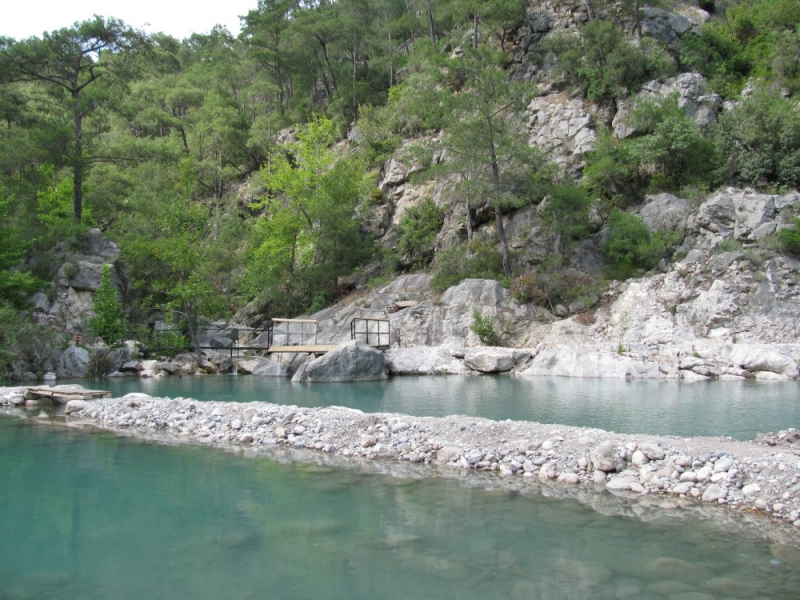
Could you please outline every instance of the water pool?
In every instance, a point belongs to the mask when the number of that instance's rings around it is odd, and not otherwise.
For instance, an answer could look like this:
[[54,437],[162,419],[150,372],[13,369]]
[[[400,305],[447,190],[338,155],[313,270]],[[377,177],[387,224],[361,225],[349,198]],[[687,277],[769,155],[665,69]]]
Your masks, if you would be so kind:
[[194,376],[160,379],[119,379],[80,382],[86,386],[111,390],[116,397],[136,391],[163,397],[191,397],[199,400],[260,401],[309,407],[332,405],[347,406],[369,412],[397,412],[417,416],[442,416],[460,414],[500,420],[508,419],[591,427],[623,433],[688,436],[728,436],[742,440],[753,439],[757,433],[800,426],[800,382],[774,382],[707,381],[687,384],[674,381],[549,378],[516,378],[505,376],[481,376],[395,377],[386,381],[326,384],[297,384],[282,378],[241,376]]
[[159,446],[102,433],[55,429],[26,420],[0,419],[0,599],[22,598],[132,600],[159,598],[202,600],[271,598],[294,599],[403,598],[580,600],[626,598],[792,598],[800,585],[800,551],[682,512],[644,520],[602,514],[579,502],[466,486],[458,481],[399,478],[307,464],[286,464],[263,457],[247,458],[207,448]]

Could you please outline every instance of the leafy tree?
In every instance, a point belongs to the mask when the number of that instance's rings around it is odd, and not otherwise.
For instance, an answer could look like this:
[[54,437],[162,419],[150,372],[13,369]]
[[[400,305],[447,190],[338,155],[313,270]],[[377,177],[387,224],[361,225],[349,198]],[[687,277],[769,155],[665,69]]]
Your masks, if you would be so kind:
[[88,322],[89,329],[94,336],[100,338],[110,346],[123,342],[128,326],[124,315],[122,302],[120,301],[118,292],[111,279],[110,267],[106,265],[102,269],[101,285],[93,297],[94,307],[94,315]]
[[482,46],[477,49],[466,49],[463,56],[452,57],[446,65],[429,65],[439,70],[447,95],[442,97],[448,108],[443,143],[448,153],[448,161],[441,167],[445,172],[459,176],[461,192],[469,199],[467,211],[480,203],[487,204],[493,209],[503,271],[507,278],[511,276],[511,263],[503,216],[505,210],[517,208],[526,202],[528,193],[540,174],[544,171],[545,160],[543,154],[531,147],[515,119],[534,92],[530,85],[511,81],[502,66],[507,56]]
[[631,120],[642,135],[623,142],[628,148],[629,154],[636,157],[640,163],[651,166],[655,173],[662,176],[661,186],[674,189],[708,176],[715,164],[713,145],[702,136],[698,128],[678,104],[677,94],[661,100],[653,101],[643,100],[638,103],[631,116]]
[[430,263],[434,255],[436,238],[444,222],[444,212],[432,199],[428,198],[418,204],[407,209],[403,214],[398,224],[398,248],[402,255],[407,256],[411,265],[423,267]]
[[584,239],[590,232],[589,211],[591,204],[591,200],[585,190],[573,184],[563,184],[548,187],[548,195],[545,200],[545,206],[542,214],[545,222],[560,238],[560,246],[568,241]]
[[365,182],[358,162],[345,159],[336,160],[330,146],[334,139],[334,124],[330,119],[318,118],[297,133],[298,141],[283,148],[281,153],[274,153],[261,172],[270,194],[258,205],[266,211],[255,229],[250,245],[251,256],[247,271],[247,284],[251,295],[284,311],[301,311],[307,309],[316,297],[333,298],[338,290],[338,279],[361,263],[370,251],[369,241],[359,229],[360,219],[357,210],[365,191]]
[[623,279],[633,273],[633,269],[652,269],[664,255],[666,249],[665,244],[660,235],[651,233],[641,219],[632,214],[616,210],[611,215],[608,222],[609,230],[608,236],[602,247],[605,258],[610,263],[612,276]]
[[578,85],[587,98],[608,104],[614,105],[616,98],[624,97],[635,91],[648,79],[672,74],[675,70],[674,62],[662,48],[652,41],[643,41],[638,47],[627,42],[623,30],[608,19],[597,19],[582,28],[580,37],[568,34],[553,37],[545,44],[544,49],[555,53],[557,57],[556,69],[571,85]]
[[71,27],[44,34],[41,39],[34,37],[18,42],[4,40],[0,48],[0,60],[3,64],[0,72],[4,72],[7,81],[41,82],[55,87],[65,93],[64,101],[70,105],[74,129],[71,152],[74,196],[74,215],[76,221],[81,222],[83,215],[83,178],[87,158],[84,151],[84,121],[91,108],[91,102],[87,100],[88,90],[102,77],[117,74],[124,70],[124,63],[113,59],[113,55],[130,54],[144,45],[144,38],[119,20],[96,17],[91,20],[75,24]]
[[714,144],[724,163],[720,170],[720,176],[724,181],[735,184],[779,186],[794,188],[800,187],[800,113],[790,100],[782,98],[766,90],[760,90],[745,99],[731,110],[721,114],[714,130]]

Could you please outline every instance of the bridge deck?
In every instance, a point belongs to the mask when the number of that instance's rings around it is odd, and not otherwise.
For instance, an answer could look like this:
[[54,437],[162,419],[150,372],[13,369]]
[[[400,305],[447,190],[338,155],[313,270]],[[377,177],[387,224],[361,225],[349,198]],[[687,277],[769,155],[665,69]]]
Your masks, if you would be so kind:
[[337,347],[337,345],[292,345],[290,346],[272,346],[266,351],[269,353],[305,353],[322,354],[331,351]]

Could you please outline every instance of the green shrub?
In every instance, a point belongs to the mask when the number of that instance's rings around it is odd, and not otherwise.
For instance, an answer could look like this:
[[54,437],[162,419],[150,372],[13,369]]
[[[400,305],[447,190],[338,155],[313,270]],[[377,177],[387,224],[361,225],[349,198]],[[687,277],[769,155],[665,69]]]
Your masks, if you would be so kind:
[[800,256],[800,218],[795,218],[792,226],[782,229],[778,233],[778,237],[781,249],[785,252],[792,255]]
[[107,265],[103,267],[100,287],[95,294],[93,299],[94,305],[94,316],[88,321],[89,329],[93,335],[101,339],[110,346],[121,343],[128,329],[128,325],[124,315],[122,304],[119,299],[117,289],[111,282],[110,269]]
[[658,233],[652,234],[640,218],[629,213],[616,210],[609,217],[609,235],[602,248],[605,257],[609,264],[609,274],[617,278],[626,278],[632,275],[636,269],[648,270],[653,268],[666,253],[666,245],[662,236]]
[[791,101],[766,90],[761,90],[746,98],[736,108],[721,115],[714,129],[714,143],[720,156],[725,158],[719,173],[724,182],[740,185],[762,185],[792,188],[800,187],[800,113]]
[[535,271],[529,270],[520,274],[512,280],[509,290],[513,298],[520,304],[530,303],[547,308],[552,311],[557,304],[569,305],[574,301],[582,298],[587,300],[591,297],[598,294],[602,286],[602,279],[591,274],[567,267],[562,258],[553,256],[544,261]]
[[444,222],[444,211],[436,205],[432,199],[428,198],[418,204],[407,209],[403,214],[398,225],[398,248],[402,256],[406,257],[409,263],[415,267],[423,267],[429,264],[434,255],[436,238]]
[[491,315],[485,315],[476,309],[473,309],[473,321],[469,328],[473,332],[478,336],[482,343],[489,345],[498,345],[499,341],[499,337],[496,330]]
[[497,279],[503,275],[502,259],[496,248],[488,242],[473,240],[472,242],[446,250],[437,254],[434,264],[432,286],[435,291],[441,292],[465,279],[471,278],[486,279]]

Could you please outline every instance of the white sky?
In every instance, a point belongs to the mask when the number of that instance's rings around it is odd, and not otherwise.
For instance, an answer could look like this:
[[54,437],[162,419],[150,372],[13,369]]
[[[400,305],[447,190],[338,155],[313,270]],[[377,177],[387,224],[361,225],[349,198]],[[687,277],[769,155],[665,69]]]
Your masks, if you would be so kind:
[[18,40],[33,36],[40,37],[44,31],[50,31],[70,26],[75,22],[90,19],[95,14],[105,17],[114,17],[137,29],[144,29],[147,33],[164,32],[182,40],[194,33],[208,33],[217,23],[224,26],[234,35],[238,35],[240,28],[239,16],[257,7],[257,0],[12,0],[5,3],[0,15],[0,35]]

